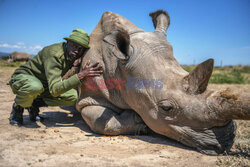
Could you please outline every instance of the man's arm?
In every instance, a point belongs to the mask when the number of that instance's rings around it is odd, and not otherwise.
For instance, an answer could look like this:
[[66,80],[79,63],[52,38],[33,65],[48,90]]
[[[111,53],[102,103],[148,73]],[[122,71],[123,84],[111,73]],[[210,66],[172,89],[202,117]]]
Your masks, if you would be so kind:
[[81,62],[81,58],[78,58],[74,63],[72,68],[69,70],[68,71],[62,78],[62,80],[68,79],[69,78],[75,74],[79,73],[80,69]]
[[62,78],[62,80],[68,79],[69,78],[75,74],[76,74],[80,71],[80,67],[73,67],[69,70],[68,71]]
[[80,80],[78,78],[77,74],[75,74],[68,78],[69,79],[62,80],[61,74],[63,69],[61,60],[55,56],[51,56],[45,61],[44,66],[45,70],[45,74],[47,78],[49,89],[50,94],[55,97],[56,97],[65,92],[71,89],[76,87],[80,84]]
[[90,61],[88,61],[88,62],[81,72],[80,72],[76,74],[76,73],[66,79],[63,80],[61,77],[62,67],[60,60],[56,57],[54,56],[52,56],[48,59],[47,59],[44,66],[45,66],[45,72],[48,82],[50,94],[55,97],[56,97],[65,92],[69,90],[78,86],[84,78],[89,77],[91,77],[100,76],[103,72],[102,66],[97,63],[90,65]]

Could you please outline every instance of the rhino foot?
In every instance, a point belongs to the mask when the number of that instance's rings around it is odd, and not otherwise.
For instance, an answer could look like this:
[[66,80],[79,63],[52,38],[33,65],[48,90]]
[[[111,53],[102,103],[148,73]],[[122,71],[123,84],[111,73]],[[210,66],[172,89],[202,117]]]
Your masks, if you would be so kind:
[[108,108],[101,106],[87,106],[81,110],[81,114],[83,118],[89,126],[93,132],[101,134],[110,135],[132,134],[133,135],[143,134],[147,134],[149,130],[149,129],[137,113],[132,110],[125,110],[121,113],[119,114],[116,112]]

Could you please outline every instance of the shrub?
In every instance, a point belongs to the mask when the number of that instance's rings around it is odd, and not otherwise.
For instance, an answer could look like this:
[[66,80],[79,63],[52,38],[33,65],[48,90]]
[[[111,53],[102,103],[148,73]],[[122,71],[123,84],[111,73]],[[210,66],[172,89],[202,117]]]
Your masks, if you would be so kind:
[[[227,66],[223,67],[214,67],[213,73],[210,79],[209,83],[218,84],[250,84],[250,66]],[[188,66],[184,65],[186,66],[182,66],[185,71],[190,72],[196,67],[194,66]]]
[[26,62],[8,62],[4,60],[0,60],[0,67],[18,67],[23,64]]
[[211,79],[210,77],[209,83],[220,84],[242,84],[244,83],[244,79],[240,72],[237,70],[233,69],[231,72],[226,74],[227,73],[218,73],[212,74]]

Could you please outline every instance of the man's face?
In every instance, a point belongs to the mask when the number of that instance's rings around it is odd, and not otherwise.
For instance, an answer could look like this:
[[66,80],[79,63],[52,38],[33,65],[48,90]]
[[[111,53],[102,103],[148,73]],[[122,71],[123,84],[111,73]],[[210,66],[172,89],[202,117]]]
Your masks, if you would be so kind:
[[67,41],[67,49],[68,55],[71,60],[75,60],[81,57],[83,54],[86,48],[82,46],[75,42],[71,41]]

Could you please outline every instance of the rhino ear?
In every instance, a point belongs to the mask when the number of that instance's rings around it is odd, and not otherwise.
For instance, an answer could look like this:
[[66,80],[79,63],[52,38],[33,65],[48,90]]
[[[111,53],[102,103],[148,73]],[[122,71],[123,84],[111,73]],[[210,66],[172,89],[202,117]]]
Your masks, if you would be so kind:
[[199,94],[203,93],[206,89],[213,70],[214,62],[214,60],[212,59],[208,59],[200,64],[191,72],[183,79],[183,87],[185,91],[191,94]]
[[158,10],[149,14],[152,18],[153,23],[155,28],[154,33],[155,33],[160,37],[165,40],[167,35],[167,30],[170,24],[170,17],[168,13],[169,12],[167,12],[163,10]]
[[112,50],[113,54],[118,58],[122,60],[127,60],[129,57],[129,53],[130,39],[129,35],[126,31],[122,30],[112,30],[111,33],[105,36],[104,41],[114,46]]

